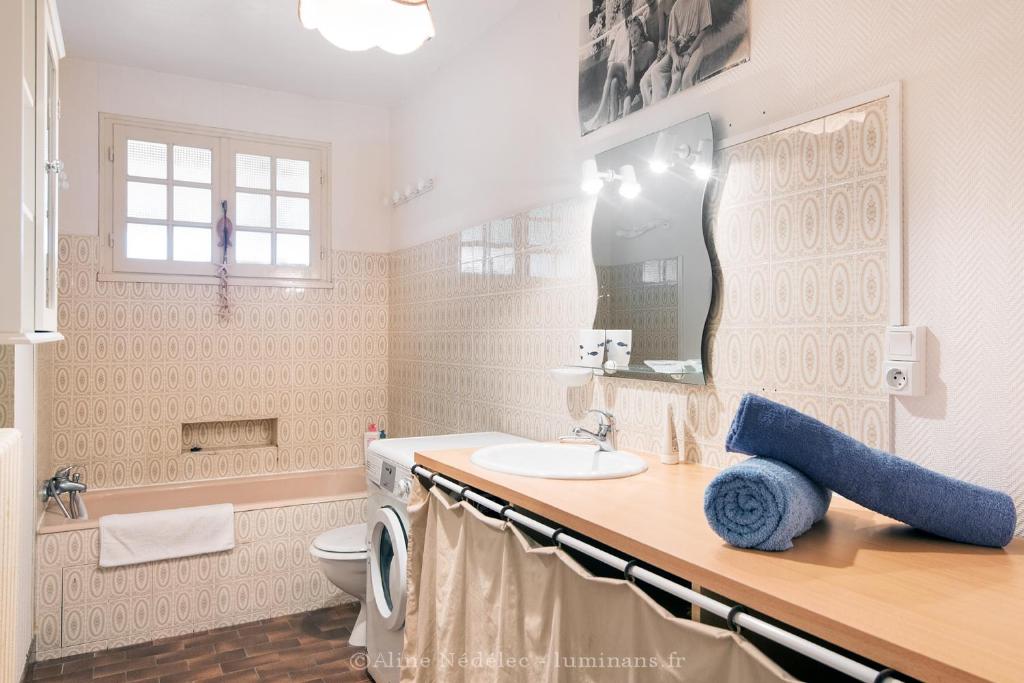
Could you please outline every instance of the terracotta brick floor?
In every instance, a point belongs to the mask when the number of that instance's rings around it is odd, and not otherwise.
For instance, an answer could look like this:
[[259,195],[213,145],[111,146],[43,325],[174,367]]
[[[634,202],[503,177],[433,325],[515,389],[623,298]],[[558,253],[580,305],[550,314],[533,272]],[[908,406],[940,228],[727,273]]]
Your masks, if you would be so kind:
[[357,613],[355,604],[202,632],[114,649],[37,663],[29,672],[27,681],[145,681],[160,683],[195,681],[273,681],[334,682],[369,681],[361,656],[366,649],[349,646],[348,638]]

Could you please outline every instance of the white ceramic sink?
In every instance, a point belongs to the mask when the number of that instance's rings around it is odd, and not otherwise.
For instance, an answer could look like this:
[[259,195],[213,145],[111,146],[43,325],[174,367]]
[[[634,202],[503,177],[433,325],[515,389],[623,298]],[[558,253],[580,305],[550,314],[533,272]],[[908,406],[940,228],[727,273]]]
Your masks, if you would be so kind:
[[647,468],[645,461],[636,455],[620,451],[600,452],[596,446],[581,445],[527,443],[518,443],[485,447],[475,452],[471,457],[472,463],[489,470],[529,477],[560,479],[606,479],[632,476],[644,472]]

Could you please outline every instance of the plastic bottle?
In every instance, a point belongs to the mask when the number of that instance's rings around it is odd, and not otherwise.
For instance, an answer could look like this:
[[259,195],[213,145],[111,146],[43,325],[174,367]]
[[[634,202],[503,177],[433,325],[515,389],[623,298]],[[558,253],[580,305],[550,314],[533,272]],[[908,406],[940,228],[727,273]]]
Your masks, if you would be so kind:
[[364,434],[364,453],[367,452],[372,442],[384,436],[383,430],[378,431],[376,423],[369,423],[367,430]]

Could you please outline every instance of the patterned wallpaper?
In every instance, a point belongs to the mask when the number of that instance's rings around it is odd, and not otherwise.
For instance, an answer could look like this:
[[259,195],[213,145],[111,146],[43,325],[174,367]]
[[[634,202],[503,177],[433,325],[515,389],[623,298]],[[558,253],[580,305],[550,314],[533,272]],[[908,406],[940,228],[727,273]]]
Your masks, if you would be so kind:
[[[218,322],[215,287],[203,285],[97,282],[97,238],[67,235],[60,240],[60,328],[67,339],[54,346],[50,368],[41,358],[39,373],[52,376],[52,463],[84,463],[88,482],[95,487],[117,487],[196,479],[361,465],[364,425],[386,416],[388,258],[381,254],[334,252],[334,286],[328,290],[233,286],[233,312],[229,323]],[[190,428],[183,441],[183,424],[243,420],[241,428],[204,428],[205,449],[190,453],[200,428]],[[257,424],[244,421],[277,419],[272,441]]]
[[591,406],[611,410],[618,420],[620,445],[658,452],[671,410],[687,460],[721,467],[737,458],[723,452],[724,435],[742,393],[755,390],[805,411],[875,446],[889,444],[889,403],[881,388],[882,344],[887,315],[886,102],[879,102],[722,150],[717,159],[717,179],[708,198],[706,227],[713,248],[716,284],[709,338],[710,387],[689,387],[603,377],[580,389],[562,389],[551,382],[545,369],[569,362],[576,329],[590,326],[595,312],[596,278],[590,261],[589,230],[592,201],[575,200],[474,227],[391,255],[389,390],[390,426],[394,435],[495,428],[543,440],[563,434]]

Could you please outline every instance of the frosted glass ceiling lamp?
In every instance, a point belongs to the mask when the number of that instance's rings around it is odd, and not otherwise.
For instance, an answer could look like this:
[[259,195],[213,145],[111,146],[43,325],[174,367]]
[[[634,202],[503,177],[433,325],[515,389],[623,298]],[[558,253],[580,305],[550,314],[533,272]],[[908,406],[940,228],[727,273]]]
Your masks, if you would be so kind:
[[300,21],[305,28],[318,30],[324,38],[341,49],[352,51],[362,51],[376,46],[390,53],[399,55],[411,53],[436,34],[427,0],[299,0],[298,8]]

